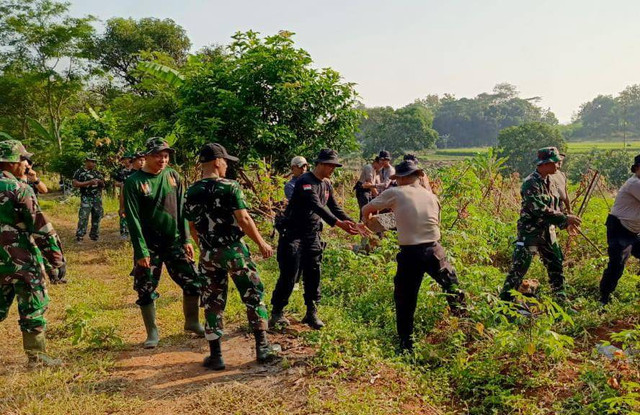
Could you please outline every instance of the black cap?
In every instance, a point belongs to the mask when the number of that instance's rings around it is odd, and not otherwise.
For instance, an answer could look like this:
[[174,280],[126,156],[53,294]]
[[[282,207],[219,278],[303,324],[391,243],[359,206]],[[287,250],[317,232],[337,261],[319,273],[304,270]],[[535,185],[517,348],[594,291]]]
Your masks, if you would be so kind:
[[417,163],[411,160],[405,160],[400,163],[395,167],[396,171],[394,175],[391,176],[391,179],[395,179],[399,177],[403,177],[408,176],[417,172],[423,172],[423,169],[419,167]]
[[236,157],[232,156],[228,154],[226,149],[221,145],[217,143],[208,143],[203,146],[199,154],[199,162],[202,163],[208,162],[220,158],[224,158],[224,159],[236,162],[240,160]]
[[408,160],[416,162],[416,163],[419,162],[418,158],[413,154],[412,154],[408,153],[410,154],[406,154],[403,156],[403,160],[407,161]]
[[381,150],[378,155],[379,159],[384,160],[391,160],[391,154],[390,152],[385,150]]
[[321,149],[315,162],[315,163],[319,163],[330,164],[334,165],[338,167],[342,167],[342,165],[338,159],[338,154],[335,150],[331,149]]

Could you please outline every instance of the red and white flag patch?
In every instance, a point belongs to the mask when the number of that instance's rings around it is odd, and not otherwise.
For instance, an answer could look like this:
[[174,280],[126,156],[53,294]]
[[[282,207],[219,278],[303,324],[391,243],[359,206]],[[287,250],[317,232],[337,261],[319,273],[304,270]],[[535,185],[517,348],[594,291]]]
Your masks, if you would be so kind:
[[310,184],[303,184],[302,188],[304,189],[302,190],[312,190],[312,185]]

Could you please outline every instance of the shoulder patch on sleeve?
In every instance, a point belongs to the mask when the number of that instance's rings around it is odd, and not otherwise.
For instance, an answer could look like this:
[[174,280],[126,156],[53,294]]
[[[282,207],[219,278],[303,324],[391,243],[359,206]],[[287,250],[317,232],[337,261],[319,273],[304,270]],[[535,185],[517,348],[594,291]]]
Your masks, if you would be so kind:
[[310,184],[303,184],[302,186],[303,190],[312,190],[312,185]]

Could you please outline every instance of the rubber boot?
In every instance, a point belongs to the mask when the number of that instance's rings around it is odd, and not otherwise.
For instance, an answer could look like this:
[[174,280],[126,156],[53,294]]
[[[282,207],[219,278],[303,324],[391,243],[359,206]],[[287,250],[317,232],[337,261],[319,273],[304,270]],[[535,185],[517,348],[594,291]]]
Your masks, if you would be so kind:
[[200,324],[199,319],[199,304],[200,296],[193,296],[183,295],[183,311],[185,319],[184,330],[195,333],[199,337],[204,337],[205,331],[204,327]]
[[149,304],[140,307],[145,327],[147,334],[147,338],[142,346],[146,349],[149,349],[157,347],[159,339],[158,329],[156,325],[156,310],[155,303],[153,302]]
[[319,318],[317,314],[317,308],[315,304],[310,304],[312,305],[307,305],[307,312],[305,316],[302,320],[302,323],[309,325],[312,329],[318,330],[324,327],[325,325]]
[[203,366],[216,371],[225,370],[225,365],[224,361],[222,357],[221,346],[221,339],[217,339],[209,342],[210,352],[210,356],[208,356],[204,359]]
[[285,327],[290,325],[289,321],[284,315],[283,309],[278,309],[274,308],[272,311],[271,317],[269,321],[269,328],[273,329],[277,326],[285,326]]
[[46,355],[46,341],[44,332],[36,332],[30,333],[26,332],[22,332],[23,340],[23,347],[28,358],[28,365],[32,367],[40,364],[44,366],[53,367],[61,366],[63,362],[59,359],[54,359]]
[[263,363],[272,361],[278,357],[278,353],[281,351],[281,347],[278,345],[271,345],[267,338],[266,331],[262,330],[255,330],[254,333],[256,344],[256,355],[258,363]]

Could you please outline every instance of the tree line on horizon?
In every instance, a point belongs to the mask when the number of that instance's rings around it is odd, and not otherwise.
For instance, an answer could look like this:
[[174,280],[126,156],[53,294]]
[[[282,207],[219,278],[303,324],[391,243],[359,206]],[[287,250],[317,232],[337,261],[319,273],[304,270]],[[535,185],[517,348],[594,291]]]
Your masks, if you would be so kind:
[[0,137],[20,139],[37,153],[37,163],[67,176],[88,152],[95,153],[104,165],[114,166],[122,153],[139,149],[148,137],[165,136],[178,148],[177,163],[189,166],[202,143],[216,140],[249,160],[262,160],[282,171],[292,155],[311,155],[322,147],[332,147],[344,152],[361,152],[366,158],[383,148],[399,153],[438,147],[472,147],[497,145],[500,132],[510,127],[539,122],[561,132],[564,138],[616,138],[640,134],[640,85],[628,86],[618,97],[600,96],[581,106],[570,126],[560,126],[553,112],[539,105],[540,97],[521,97],[516,86],[506,83],[497,84],[492,91],[470,98],[430,95],[396,110],[390,107],[365,108],[359,101],[355,86],[330,68],[316,69],[308,52],[296,47],[292,33],[284,31],[267,37],[254,32],[236,33],[227,45],[211,45],[195,52],[185,30],[171,19],[113,17],[97,29],[99,21],[93,16],[72,17],[67,3],[54,0],[0,0]]

